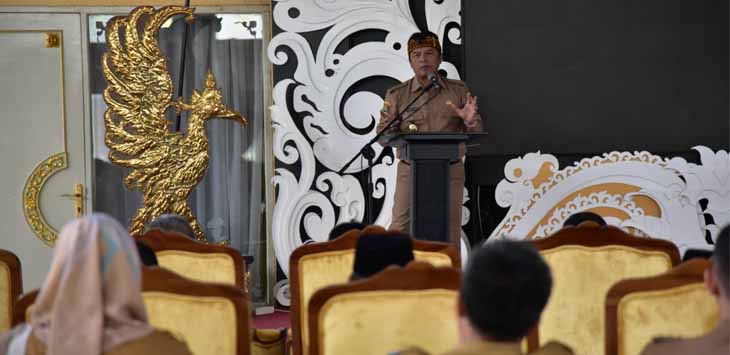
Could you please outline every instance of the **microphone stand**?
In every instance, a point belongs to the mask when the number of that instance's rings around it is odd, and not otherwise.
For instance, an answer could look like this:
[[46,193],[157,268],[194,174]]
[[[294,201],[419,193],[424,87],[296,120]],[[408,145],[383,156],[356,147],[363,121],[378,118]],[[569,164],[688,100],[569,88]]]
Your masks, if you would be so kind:
[[[337,173],[343,174],[358,157],[362,155],[368,161],[368,166],[366,169],[366,177],[367,181],[366,188],[366,212],[365,223],[369,225],[374,223],[372,194],[373,190],[372,173],[373,161],[375,157],[375,152],[371,146],[376,142],[397,123],[399,126],[403,119],[403,114],[409,110],[423,95],[434,87],[439,85],[435,75],[429,75],[430,82],[408,105],[391,120],[386,127],[379,132],[367,143],[362,147],[360,151],[347,162]],[[416,111],[423,107],[419,106]]]

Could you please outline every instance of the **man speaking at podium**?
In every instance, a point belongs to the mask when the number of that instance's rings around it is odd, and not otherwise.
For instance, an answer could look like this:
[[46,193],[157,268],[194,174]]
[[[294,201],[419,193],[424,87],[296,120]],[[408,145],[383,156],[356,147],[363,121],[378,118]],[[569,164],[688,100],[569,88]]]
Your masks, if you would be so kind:
[[[414,72],[414,77],[389,89],[385,98],[377,131],[383,131],[409,103],[425,90],[427,91],[403,115],[402,123],[391,128],[388,132],[416,133],[433,132],[482,132],[482,121],[478,111],[477,98],[471,95],[468,89],[462,81],[444,78],[437,72],[441,61],[441,48],[437,36],[430,32],[419,32],[412,35],[408,42],[408,52],[410,65]],[[397,180],[390,228],[409,232],[410,195],[410,162],[401,160],[397,167]],[[465,175],[462,159],[450,164],[450,204],[449,239],[458,249],[460,244],[461,213],[463,200],[463,190]],[[460,148],[460,158],[464,156],[465,148],[462,144]]]

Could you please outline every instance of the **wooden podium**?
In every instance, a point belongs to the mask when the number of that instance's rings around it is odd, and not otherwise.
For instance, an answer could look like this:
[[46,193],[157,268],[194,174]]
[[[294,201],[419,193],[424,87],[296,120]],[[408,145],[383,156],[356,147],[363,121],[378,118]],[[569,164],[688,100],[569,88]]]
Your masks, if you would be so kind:
[[[449,164],[459,159],[459,147],[461,143],[465,143],[473,136],[480,136],[484,134],[448,133],[418,133],[414,134],[395,134],[385,138],[388,145],[399,148],[400,159],[410,161],[411,167],[410,220],[410,234],[419,239],[450,243],[449,236],[449,211],[450,207]],[[460,246],[456,245],[458,251]]]

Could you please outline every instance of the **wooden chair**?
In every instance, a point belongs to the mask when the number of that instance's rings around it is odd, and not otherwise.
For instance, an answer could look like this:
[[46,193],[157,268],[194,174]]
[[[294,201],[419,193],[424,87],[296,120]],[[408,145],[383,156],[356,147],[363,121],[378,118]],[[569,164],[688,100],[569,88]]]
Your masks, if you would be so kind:
[[212,354],[229,354],[246,355],[250,354],[250,338],[251,334],[248,304],[249,300],[243,290],[229,285],[208,283],[191,280],[163,268],[153,267],[143,269],[142,280],[143,297],[150,324],[156,328],[168,331],[186,342],[192,353],[196,355]]
[[606,297],[606,337],[605,348],[606,354],[627,355],[639,355],[643,348],[656,337],[695,337],[706,333],[713,329],[719,319],[719,309],[714,298],[704,285],[703,273],[710,265],[709,261],[702,259],[692,259],[663,274],[651,277],[629,279],[620,281],[610,288]]
[[328,287],[318,290],[312,297],[309,307],[309,355],[347,354],[351,355],[386,354],[392,351],[416,345],[430,353],[442,353],[458,345],[458,320],[456,308],[460,283],[460,270],[452,267],[435,267],[427,263],[415,261],[404,268],[393,266],[367,279]]
[[671,242],[655,239],[634,237],[615,227],[604,227],[586,226],[565,228],[546,238],[532,241],[551,268],[553,279],[553,290],[538,327],[528,337],[528,350],[532,351],[551,340],[562,342],[572,348],[576,354],[587,354],[598,355],[603,354],[604,334],[604,304],[607,290],[616,282],[626,278],[641,277],[661,274],[679,263],[679,251]]
[[[298,247],[290,256],[290,279],[292,330],[292,348],[295,355],[305,354],[307,350],[307,316],[308,312],[307,307],[309,300],[314,292],[326,286],[347,282],[353,270],[354,254],[356,243],[360,236],[365,234],[400,233],[387,231],[383,228],[378,226],[370,226],[362,231],[353,230],[334,240],[325,242],[308,244]],[[446,243],[429,242],[413,239],[414,259],[425,261],[437,266],[452,266],[460,269],[460,262],[458,254],[454,247]]]
[[24,294],[19,297],[15,303],[13,309],[12,327],[13,327],[25,322],[30,319],[30,308],[33,304],[39,293],[39,289],[35,289]]
[[[142,294],[147,312],[149,323],[155,328],[168,331],[180,340],[184,341],[194,355],[223,354],[249,355],[251,351],[250,340],[251,333],[249,319],[248,298],[242,290],[230,285],[207,283],[188,279],[178,274],[160,267],[144,267],[142,274]],[[30,309],[38,294],[37,289],[22,296],[15,305],[14,314],[14,325],[29,321]]]
[[19,258],[13,253],[7,250],[0,249],[0,333],[10,330],[13,319],[13,307],[18,297],[22,292],[22,279],[21,264]]
[[244,257],[236,250],[227,246],[202,243],[191,239],[179,233],[162,231],[154,228],[137,238],[153,250],[158,260],[159,266],[166,268],[191,279],[206,282],[230,284],[243,289],[245,284],[245,266]]

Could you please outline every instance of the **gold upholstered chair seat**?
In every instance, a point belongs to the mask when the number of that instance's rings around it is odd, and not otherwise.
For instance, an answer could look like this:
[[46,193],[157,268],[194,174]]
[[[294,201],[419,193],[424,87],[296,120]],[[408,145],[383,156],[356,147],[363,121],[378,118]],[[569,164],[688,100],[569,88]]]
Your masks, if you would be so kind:
[[614,285],[609,291],[606,298],[606,353],[620,355],[639,355],[644,347],[657,337],[694,337],[702,335],[713,329],[719,320],[719,310],[715,299],[706,288],[703,281],[703,273],[710,263],[703,259],[693,259],[682,264],[663,274],[651,277],[623,280]]
[[22,285],[21,266],[19,258],[13,253],[9,251],[0,249],[0,333],[7,331],[13,322],[13,310],[14,304],[18,297],[22,292]]
[[142,279],[143,298],[150,324],[156,328],[168,331],[179,339],[187,343],[188,347],[194,355],[234,354],[243,355],[250,355],[250,332],[248,308],[248,299],[242,290],[233,286],[200,282],[188,279],[163,268],[153,267],[144,269]]
[[[363,231],[353,230],[334,240],[326,242],[303,245],[295,250],[290,257],[290,275],[292,323],[292,348],[295,355],[307,354],[308,324],[308,303],[313,294],[318,290],[328,286],[344,283],[348,281],[353,269],[355,245],[360,236],[369,233],[389,233],[380,226],[369,226]],[[413,239],[414,256],[416,260],[427,262],[435,266],[452,266],[460,269],[460,262],[458,254],[454,247],[446,243],[428,242]]]
[[663,273],[679,262],[679,253],[676,247],[668,241],[634,237],[615,227],[603,227],[588,226],[564,228],[548,238],[532,241],[550,266],[553,277],[553,291],[541,318],[538,328],[528,336],[528,349],[532,350],[552,340],[561,342],[572,348],[576,354],[599,355],[604,354],[604,304],[607,290],[618,281],[628,278],[649,276]]
[[404,268],[392,266],[370,278],[354,282],[326,287],[315,292],[309,305],[309,355],[325,355],[346,354],[353,355],[386,354],[392,351],[416,345],[430,353],[442,353],[456,346],[458,342],[458,328],[456,312],[460,274],[459,269],[448,267],[436,268],[427,263],[415,261]]
[[153,229],[137,238],[153,250],[160,266],[173,271],[187,278],[199,281],[234,285],[240,288],[244,288],[245,276],[245,265],[243,257],[234,249],[226,246],[207,244],[196,241],[177,233]]

